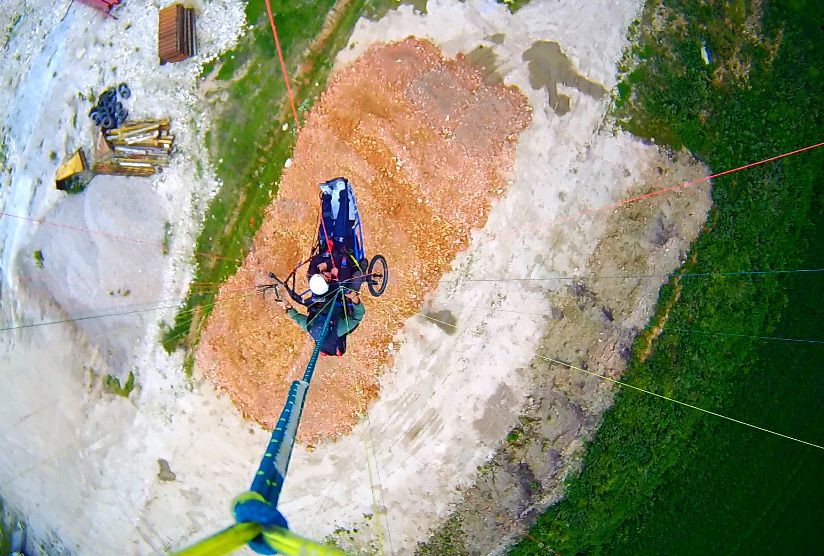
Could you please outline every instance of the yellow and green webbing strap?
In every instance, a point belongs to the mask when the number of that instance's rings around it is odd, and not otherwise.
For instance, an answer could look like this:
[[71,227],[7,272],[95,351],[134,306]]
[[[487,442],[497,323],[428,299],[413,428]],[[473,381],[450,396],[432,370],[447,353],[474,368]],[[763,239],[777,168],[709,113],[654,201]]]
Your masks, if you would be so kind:
[[259,535],[263,536],[269,544],[277,553],[289,556],[346,556],[345,553],[335,548],[306,539],[292,533],[287,529],[274,527],[267,530],[255,523],[240,523],[232,526],[171,556],[212,556],[228,554]]
[[289,531],[287,521],[276,507],[288,467],[306,397],[323,341],[328,333],[336,296],[332,296],[324,308],[329,310],[320,336],[317,341],[303,378],[292,383],[283,409],[249,491],[238,496],[231,505],[236,524],[179,552],[173,553],[174,556],[218,556],[230,553],[247,543],[257,554],[282,554],[288,556],[336,556],[345,554],[339,550],[298,536]]

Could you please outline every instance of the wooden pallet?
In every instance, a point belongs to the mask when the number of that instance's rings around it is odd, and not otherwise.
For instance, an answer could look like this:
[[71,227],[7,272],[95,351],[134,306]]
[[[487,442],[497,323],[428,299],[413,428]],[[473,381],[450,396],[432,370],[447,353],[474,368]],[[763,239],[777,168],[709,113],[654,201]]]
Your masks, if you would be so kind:
[[195,17],[195,13],[193,9],[183,7],[181,4],[175,4],[159,10],[158,40],[159,48],[158,52],[160,63],[177,62],[184,60],[196,54]]
[[167,118],[158,120],[143,120],[126,122],[123,126],[101,133],[98,143],[97,159],[93,167],[94,174],[112,174],[136,176],[149,176],[162,171],[163,167],[167,166],[173,149],[174,137],[170,132],[170,122]]

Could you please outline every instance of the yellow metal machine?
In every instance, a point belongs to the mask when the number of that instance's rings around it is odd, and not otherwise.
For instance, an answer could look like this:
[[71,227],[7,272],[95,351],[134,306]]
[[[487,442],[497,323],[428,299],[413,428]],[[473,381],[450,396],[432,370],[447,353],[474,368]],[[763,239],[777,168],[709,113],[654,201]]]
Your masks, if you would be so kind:
[[82,149],[79,149],[58,168],[55,175],[55,182],[57,189],[67,191],[72,190],[77,184],[78,180],[81,180],[84,173],[87,169],[87,162]]

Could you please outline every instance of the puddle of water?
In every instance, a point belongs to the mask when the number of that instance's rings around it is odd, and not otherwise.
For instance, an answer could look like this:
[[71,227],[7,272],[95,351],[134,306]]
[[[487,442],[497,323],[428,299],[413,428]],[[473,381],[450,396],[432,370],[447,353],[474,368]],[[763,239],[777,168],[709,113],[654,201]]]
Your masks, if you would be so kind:
[[481,45],[465,55],[465,60],[480,69],[483,76],[483,80],[485,84],[490,85],[498,84],[503,82],[503,78],[497,72],[497,56],[491,48]]
[[489,40],[494,43],[494,44],[499,45],[503,44],[505,38],[505,34],[503,33],[496,33],[486,38]]
[[448,335],[455,335],[457,328],[457,319],[451,311],[446,309],[438,311],[422,311],[422,314],[430,320],[434,324]]
[[559,93],[557,86],[561,84],[577,89],[587,96],[598,99],[603,97],[608,91],[599,83],[588,79],[577,72],[570,59],[561,49],[557,42],[549,41],[536,41],[530,48],[523,53],[522,59],[528,63],[530,85],[536,90],[546,88],[549,98],[550,105],[557,114],[563,116],[571,110],[571,100],[569,96]]

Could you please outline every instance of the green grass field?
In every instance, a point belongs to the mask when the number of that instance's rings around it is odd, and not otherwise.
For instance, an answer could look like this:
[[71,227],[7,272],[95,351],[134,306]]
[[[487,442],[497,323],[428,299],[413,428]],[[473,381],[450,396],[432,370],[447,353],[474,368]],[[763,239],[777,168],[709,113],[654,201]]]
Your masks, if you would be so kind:
[[[546,554],[545,545],[562,554],[824,554],[824,481],[824,452],[626,389],[619,392],[586,456],[582,473],[568,482],[568,497],[548,510],[511,555]],[[627,62],[616,113],[636,135],[694,151],[716,172],[824,141],[824,4],[816,1],[765,3],[760,27],[744,1],[703,3],[672,0],[654,18],[651,2],[635,29],[637,66]],[[824,340],[823,275],[813,274],[681,280],[680,297],[668,313],[663,335],[651,340],[649,332],[639,338],[624,382],[824,446],[824,346],[694,333],[685,329]],[[714,181],[714,207],[704,232],[693,247],[694,260],[682,270],[689,272],[726,271],[824,267],[824,147]],[[661,308],[677,293],[674,281],[661,291]],[[704,43],[714,57],[707,67],[699,54]],[[652,340],[652,353],[643,363],[638,356]]]

